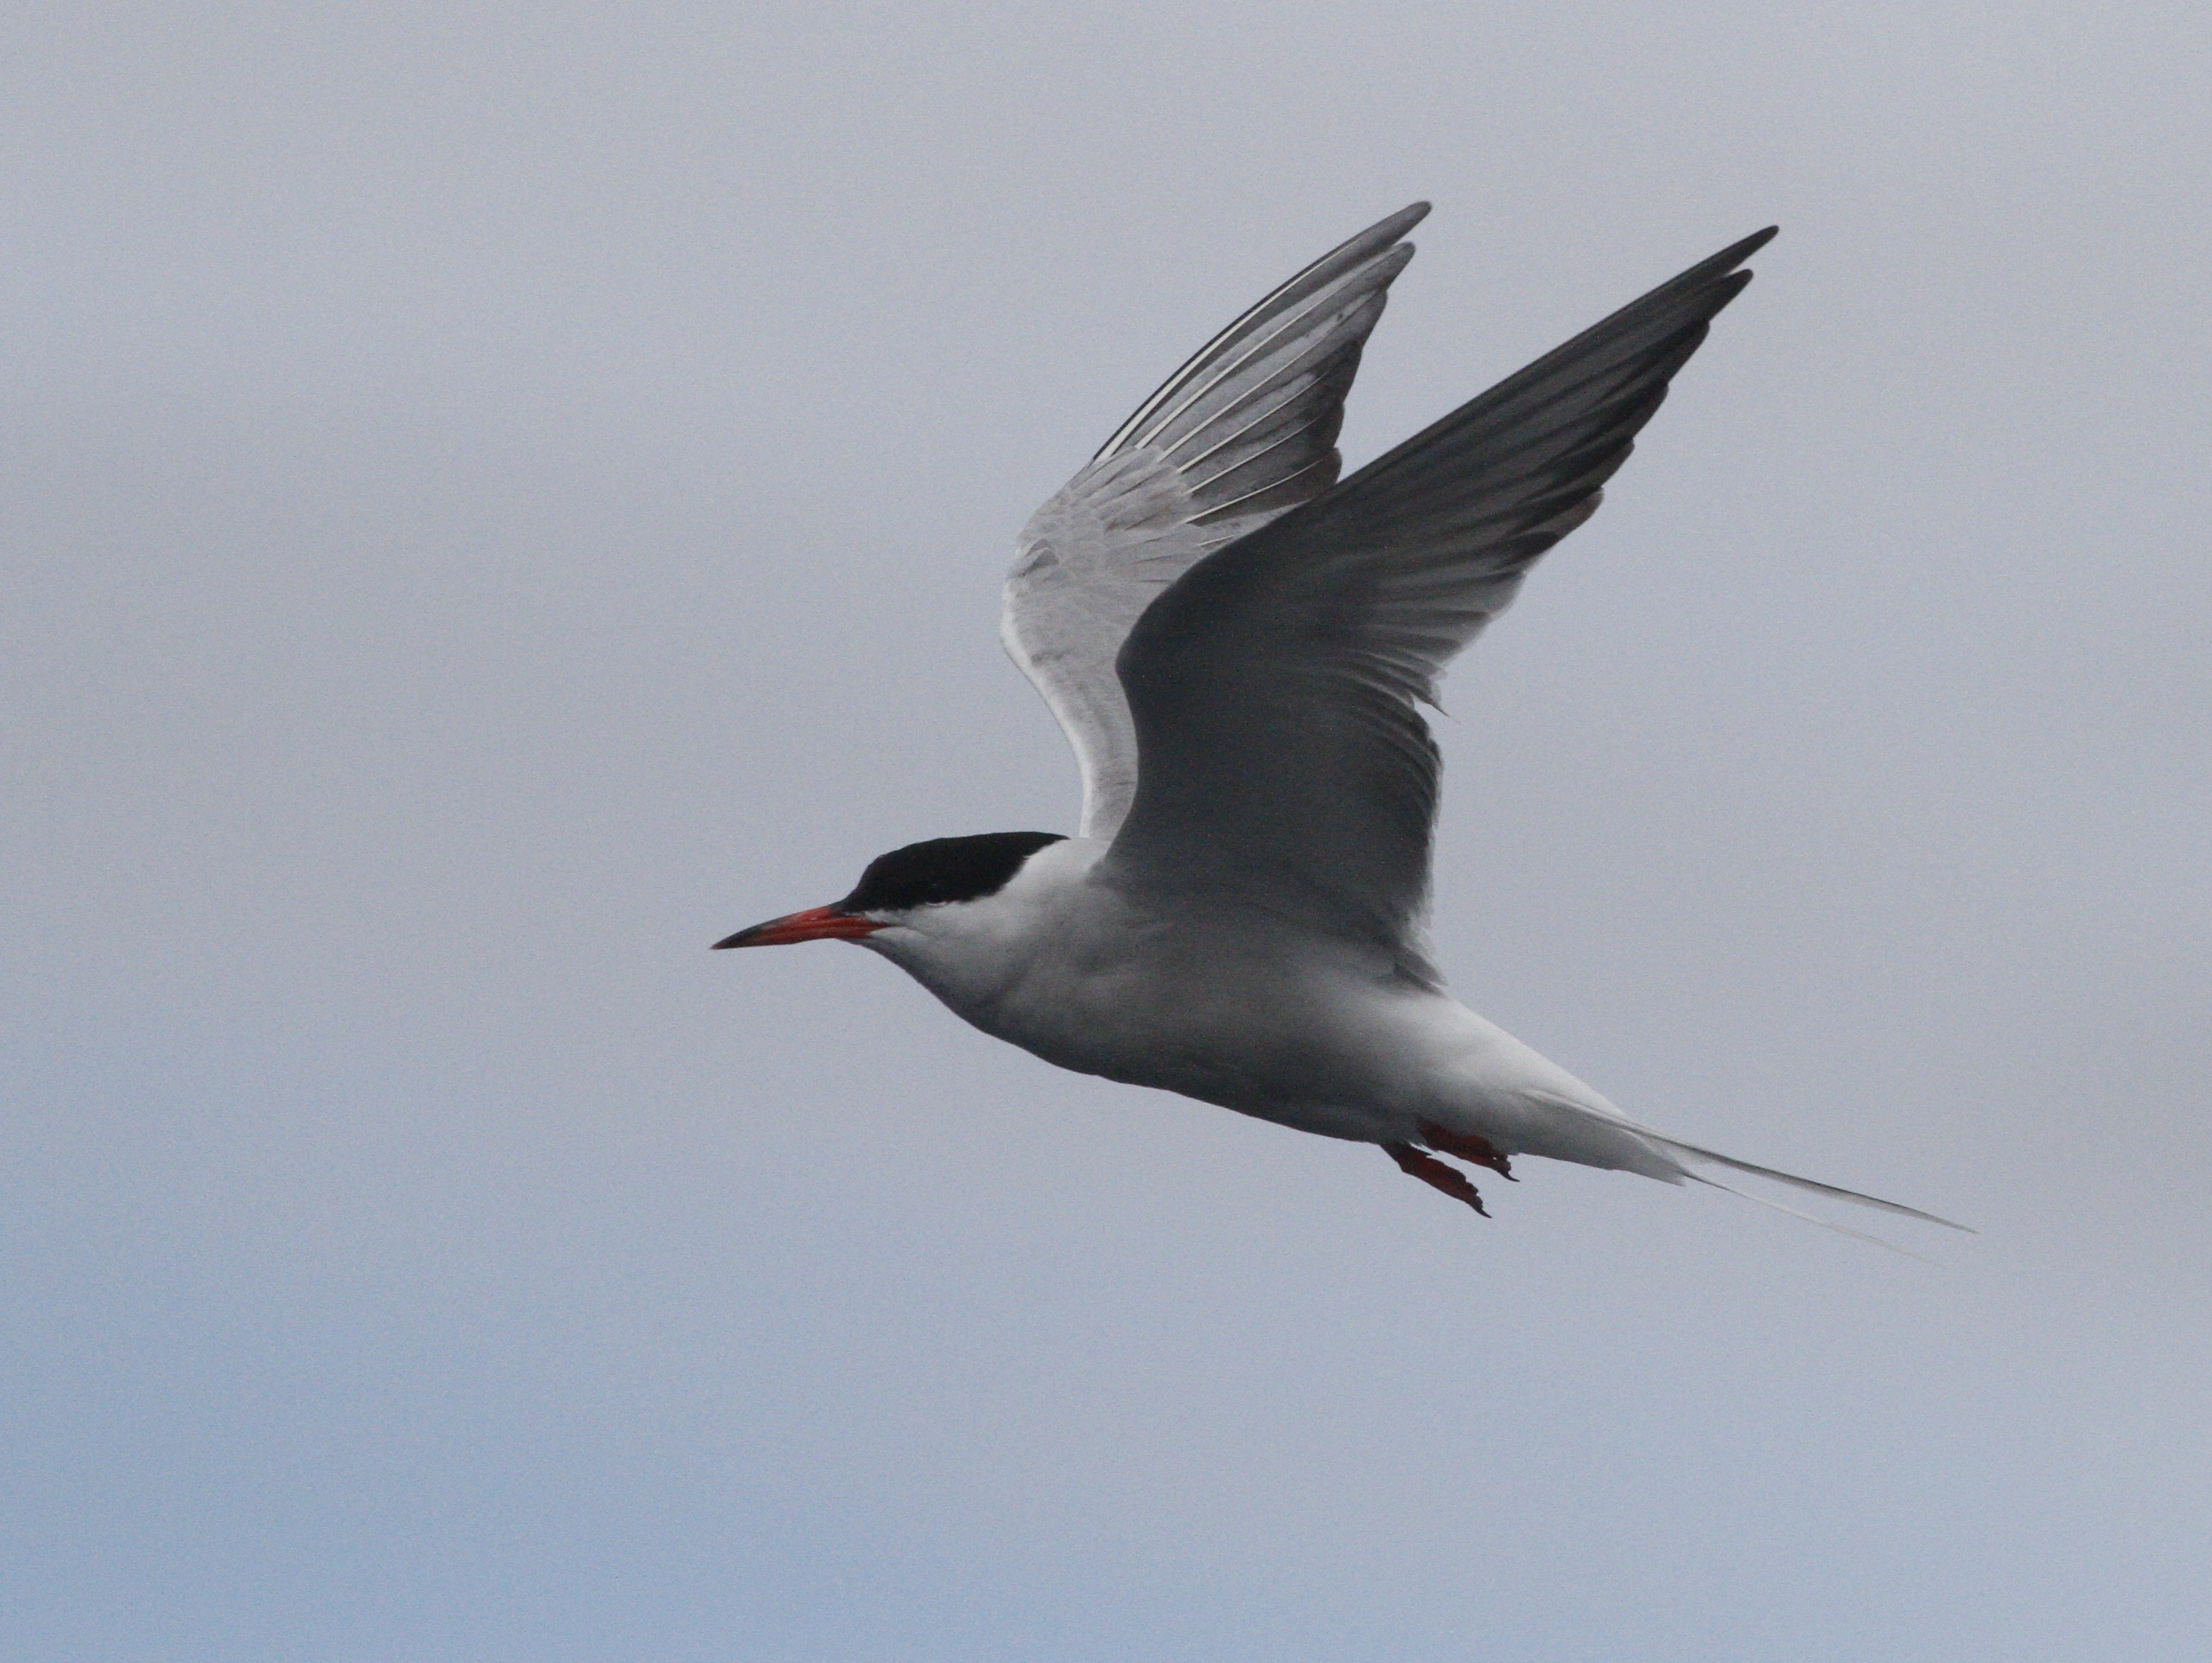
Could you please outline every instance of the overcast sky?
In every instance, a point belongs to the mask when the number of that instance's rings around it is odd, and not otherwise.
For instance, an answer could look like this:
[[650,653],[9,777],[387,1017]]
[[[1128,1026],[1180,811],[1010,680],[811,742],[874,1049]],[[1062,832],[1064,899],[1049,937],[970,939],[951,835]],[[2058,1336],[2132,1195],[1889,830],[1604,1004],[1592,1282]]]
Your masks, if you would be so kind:
[[[19,4],[0,26],[4,955],[0,955],[0,1653],[45,1663],[885,1663],[2196,1660],[2212,1654],[2212,1206],[2207,470],[2208,75],[2202,9],[2168,4],[889,6],[70,4]],[[842,894],[871,855],[921,836],[1073,823],[1076,780],[1058,732],[994,640],[1012,533],[1188,351],[1306,259],[1416,197],[1437,203],[1370,350],[1343,440],[1355,465],[1676,270],[1771,221],[1784,229],[1608,494],[1450,680],[1436,934],[1459,992],[1639,1116],[1690,1139],[1975,1223],[1976,1238],[1887,1222],[1917,1264],[1718,1195],[1533,1162],[1479,1220],[1364,1150],[1054,1070],[963,1027],[889,966],[843,947],[713,955],[737,926]]]

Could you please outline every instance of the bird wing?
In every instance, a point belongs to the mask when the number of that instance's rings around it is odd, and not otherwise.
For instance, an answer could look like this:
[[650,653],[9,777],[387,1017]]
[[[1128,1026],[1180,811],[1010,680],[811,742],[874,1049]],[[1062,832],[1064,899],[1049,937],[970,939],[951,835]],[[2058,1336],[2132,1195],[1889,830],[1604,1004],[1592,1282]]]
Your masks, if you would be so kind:
[[1774,234],[1771,228],[1734,245],[1609,317],[1322,495],[1195,563],[1148,607],[1129,634],[1117,660],[1142,763],[1133,804],[1097,875],[1188,907],[1232,910],[1379,951],[1406,977],[1435,986],[1423,926],[1440,759],[1420,713],[1448,662],[1511,599],[1529,565],[1595,511],[1607,480],[1718,313],[1751,278],[1735,268]]
[[1007,650],[1057,716],[1077,756],[1084,783],[1083,836],[1111,838],[1127,810],[1137,780],[1136,739],[1115,660],[1132,626],[1156,597],[1199,561],[1333,486],[1341,463],[1334,442],[1364,343],[1382,312],[1387,288],[1414,252],[1401,237],[1429,210],[1418,203],[1375,225],[1297,273],[1215,337],[1139,407],[1083,470],[1037,511],[1023,531],[1005,590],[1001,634]]

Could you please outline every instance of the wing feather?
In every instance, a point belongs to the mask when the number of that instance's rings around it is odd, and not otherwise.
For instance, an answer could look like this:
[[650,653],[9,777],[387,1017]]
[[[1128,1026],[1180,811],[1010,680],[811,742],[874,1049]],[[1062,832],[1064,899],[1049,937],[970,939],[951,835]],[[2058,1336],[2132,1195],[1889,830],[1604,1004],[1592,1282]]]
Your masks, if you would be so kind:
[[1199,561],[1160,593],[1131,629],[1118,659],[1141,762],[1136,797],[1101,872],[1109,880],[1188,897],[1188,904],[1260,908],[1301,927],[1375,950],[1401,974],[1433,986],[1422,926],[1439,772],[1437,753],[1416,705],[1432,701],[1443,667],[1512,598],[1530,564],[1596,510],[1601,491],[1717,315],[1750,279],[1738,266],[1774,234],[1769,230],[1739,242],[1613,314],[1329,489]]
[[1363,346],[1383,308],[1386,289],[1414,252],[1400,239],[1428,209],[1416,203],[1354,237],[1283,284],[1214,337],[1138,408],[1082,471],[1036,512],[1023,531],[1006,588],[1001,636],[1016,663],[1036,686],[1066,732],[1084,775],[1083,835],[1108,838],[1118,828],[1136,788],[1135,737],[1114,660],[1135,620],[1159,593],[1198,561],[1330,488],[1341,465],[1334,442]]

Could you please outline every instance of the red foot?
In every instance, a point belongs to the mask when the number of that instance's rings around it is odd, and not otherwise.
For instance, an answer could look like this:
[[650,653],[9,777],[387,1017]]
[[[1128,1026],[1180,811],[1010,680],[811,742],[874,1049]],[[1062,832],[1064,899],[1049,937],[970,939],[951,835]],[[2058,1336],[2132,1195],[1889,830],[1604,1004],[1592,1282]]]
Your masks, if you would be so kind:
[[1493,1170],[1510,1181],[1515,1181],[1507,1156],[1480,1135],[1454,1132],[1432,1121],[1424,1120],[1417,1123],[1422,1141],[1430,1147]]
[[1474,1186],[1462,1173],[1407,1143],[1391,1143],[1381,1145],[1407,1174],[1419,1179],[1450,1196],[1467,1203],[1485,1217],[1489,1216]]

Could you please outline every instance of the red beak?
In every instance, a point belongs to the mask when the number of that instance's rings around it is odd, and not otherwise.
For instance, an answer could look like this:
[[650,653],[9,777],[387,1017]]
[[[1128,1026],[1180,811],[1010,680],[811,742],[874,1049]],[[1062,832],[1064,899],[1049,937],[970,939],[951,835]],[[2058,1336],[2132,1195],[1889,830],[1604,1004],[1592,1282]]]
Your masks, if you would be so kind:
[[743,930],[714,944],[718,949],[790,944],[820,939],[859,939],[888,926],[860,914],[843,912],[834,906],[824,906],[791,913]]

